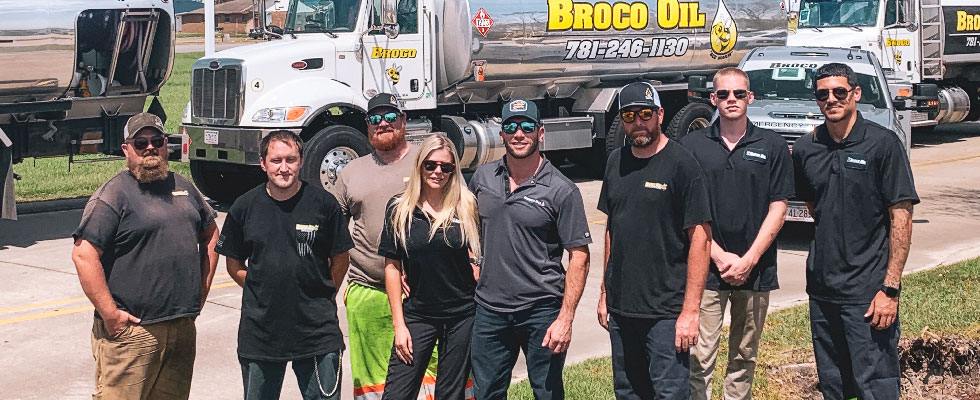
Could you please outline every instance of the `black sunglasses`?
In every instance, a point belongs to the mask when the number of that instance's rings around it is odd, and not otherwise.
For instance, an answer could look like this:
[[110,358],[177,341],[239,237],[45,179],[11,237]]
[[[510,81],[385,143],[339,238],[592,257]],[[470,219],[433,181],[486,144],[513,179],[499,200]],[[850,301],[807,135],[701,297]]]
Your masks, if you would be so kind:
[[637,111],[621,111],[620,116],[623,121],[627,123],[631,123],[635,121],[638,116],[642,121],[647,121],[653,118],[653,117],[660,108],[644,108]]
[[731,93],[737,99],[744,99],[747,97],[749,92],[743,89],[730,90],[723,89],[715,91],[715,94],[718,99],[724,100],[728,98]]
[[137,150],[142,151],[148,148],[148,146],[152,144],[154,148],[159,149],[164,148],[168,138],[164,135],[154,135],[149,138],[145,136],[140,136],[133,138],[129,140],[130,144]]
[[856,88],[849,89],[841,87],[837,87],[832,89],[819,89],[815,91],[815,96],[817,100],[822,102],[828,100],[832,91],[835,98],[840,101],[846,100],[848,97],[850,92]]
[[518,129],[528,134],[533,133],[537,128],[537,124],[533,122],[529,121],[523,121],[519,123],[517,122],[508,122],[504,123],[501,127],[502,131],[507,134],[515,134]]
[[422,164],[423,169],[428,172],[432,172],[439,168],[443,174],[452,174],[455,170],[456,166],[452,163],[447,163],[428,160],[424,160]]
[[401,113],[395,112],[389,112],[384,114],[373,114],[368,116],[367,121],[370,125],[379,125],[383,119],[390,124],[396,122]]

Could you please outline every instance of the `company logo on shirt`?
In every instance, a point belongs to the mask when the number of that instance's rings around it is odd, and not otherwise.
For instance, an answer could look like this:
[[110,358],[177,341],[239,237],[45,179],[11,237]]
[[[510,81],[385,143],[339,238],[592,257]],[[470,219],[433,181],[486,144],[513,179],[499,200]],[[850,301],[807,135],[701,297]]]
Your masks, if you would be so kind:
[[667,191],[668,187],[669,186],[665,183],[653,182],[648,181],[644,183],[645,188],[651,189],[655,189],[663,191]]
[[523,196],[523,200],[530,203],[534,204],[540,207],[545,207],[546,203],[543,201],[526,196]]
[[767,156],[764,154],[752,151],[753,150],[746,150],[745,155],[749,157],[752,157],[757,158],[763,160],[767,160]]
[[189,192],[186,190],[182,190],[180,191],[174,191],[172,192],[172,196],[189,196]]
[[846,160],[847,163],[851,163],[860,165],[864,166],[868,165],[866,160],[854,158],[849,156]]
[[316,234],[319,229],[319,225],[307,224],[296,224],[296,232],[297,250],[300,256],[307,256],[312,254],[312,248],[316,238]]

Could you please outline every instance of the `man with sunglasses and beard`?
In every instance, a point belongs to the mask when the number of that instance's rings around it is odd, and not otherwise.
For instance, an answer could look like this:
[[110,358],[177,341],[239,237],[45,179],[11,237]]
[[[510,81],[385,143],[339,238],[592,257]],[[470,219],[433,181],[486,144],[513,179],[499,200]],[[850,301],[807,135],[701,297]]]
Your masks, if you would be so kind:
[[898,315],[901,277],[910,247],[913,205],[919,202],[905,148],[896,133],[863,118],[857,107],[862,94],[855,72],[845,64],[829,63],[816,70],[815,96],[826,121],[795,142],[792,156],[795,169],[797,196],[806,202],[816,225],[806,270],[811,328],[820,389],[825,399],[899,399],[900,375],[897,347],[900,331]]
[[[410,175],[415,167],[414,162],[419,148],[407,142],[405,136],[406,118],[395,95],[381,92],[369,100],[366,122],[369,140],[373,148],[372,153],[353,160],[341,171],[334,185],[328,188],[338,201],[344,214],[351,219],[351,235],[355,246],[350,251],[349,283],[344,296],[347,316],[354,399],[380,398],[384,388],[394,335],[391,312],[385,288],[385,259],[378,251],[388,201],[395,195],[404,191]],[[433,361],[427,371],[420,397],[434,394],[435,365]]]
[[685,148],[662,133],[660,126],[664,114],[657,91],[649,82],[635,82],[622,87],[619,96],[619,114],[630,143],[609,155],[597,208],[608,216],[605,237],[604,274],[597,311],[599,323],[610,332],[615,396],[619,399],[689,399],[689,351],[698,341],[700,304],[707,274],[711,236],[709,200],[704,175],[694,156]]
[[783,224],[788,199],[794,194],[792,168],[787,142],[775,132],[753,126],[746,116],[747,106],[755,101],[747,74],[739,69],[731,67],[719,70],[715,75],[711,102],[717,109],[718,117],[711,127],[688,134],[679,141],[696,157],[705,172],[712,211],[711,263],[700,310],[700,341],[691,351],[691,380],[692,399],[711,399],[711,380],[714,370],[726,307],[731,304],[731,322],[728,359],[723,395],[724,399],[750,399],[758,346],[768,309],[769,292],[778,288],[776,265],[777,257],[775,239]]
[[[505,158],[480,166],[471,179],[469,185],[477,200],[482,227],[481,232],[483,255],[480,277],[476,291],[476,306],[471,344],[472,366],[476,398],[482,400],[506,399],[512,371],[520,351],[524,351],[529,379],[535,399],[564,399],[562,372],[566,354],[571,338],[574,315],[588,275],[590,234],[579,189],[540,153],[539,145],[545,134],[535,103],[518,98],[503,105],[500,137],[506,148]],[[568,268],[563,267],[561,257],[568,252]]]
[[196,330],[194,322],[207,297],[217,262],[214,248],[218,238],[215,213],[191,182],[168,170],[168,151],[165,130],[159,118],[149,113],[141,113],[130,118],[125,127],[125,141],[121,146],[126,158],[127,168],[102,185],[89,199],[75,233],[72,257],[83,290],[95,308],[92,342],[97,378],[94,399],[188,399],[196,350]]

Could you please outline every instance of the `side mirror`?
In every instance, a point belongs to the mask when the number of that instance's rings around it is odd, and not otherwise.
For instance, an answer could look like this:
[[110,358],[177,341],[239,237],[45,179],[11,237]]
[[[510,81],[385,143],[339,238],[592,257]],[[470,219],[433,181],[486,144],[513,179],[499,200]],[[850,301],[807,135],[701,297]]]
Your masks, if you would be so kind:
[[688,76],[688,101],[708,102],[711,90],[708,86],[708,78],[705,76],[698,75]]
[[398,0],[381,0],[381,21],[384,32],[388,38],[393,39],[399,35],[399,27],[397,19],[397,14]]

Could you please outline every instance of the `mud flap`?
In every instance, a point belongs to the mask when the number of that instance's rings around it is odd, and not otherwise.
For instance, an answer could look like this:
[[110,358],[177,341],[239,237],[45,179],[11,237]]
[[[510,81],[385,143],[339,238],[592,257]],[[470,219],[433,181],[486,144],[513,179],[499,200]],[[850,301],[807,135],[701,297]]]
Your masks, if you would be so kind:
[[12,142],[0,128],[0,219],[10,219],[17,220],[14,193],[14,183],[12,165],[12,154],[13,156]]

